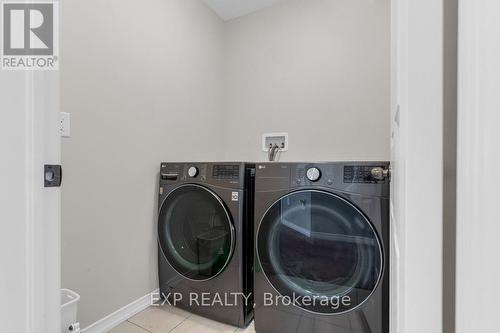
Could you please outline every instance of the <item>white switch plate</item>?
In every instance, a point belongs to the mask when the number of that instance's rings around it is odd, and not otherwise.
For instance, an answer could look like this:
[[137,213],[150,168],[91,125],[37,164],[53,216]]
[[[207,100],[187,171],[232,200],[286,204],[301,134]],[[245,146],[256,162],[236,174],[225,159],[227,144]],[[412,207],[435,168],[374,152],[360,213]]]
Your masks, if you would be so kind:
[[70,114],[66,112],[60,112],[60,129],[61,137],[70,137],[70,127],[71,129],[70,122]]
[[270,146],[274,146],[274,144],[276,144],[280,147],[280,151],[288,151],[289,147],[288,137],[288,133],[265,133],[262,137],[262,150],[268,152],[270,147]]

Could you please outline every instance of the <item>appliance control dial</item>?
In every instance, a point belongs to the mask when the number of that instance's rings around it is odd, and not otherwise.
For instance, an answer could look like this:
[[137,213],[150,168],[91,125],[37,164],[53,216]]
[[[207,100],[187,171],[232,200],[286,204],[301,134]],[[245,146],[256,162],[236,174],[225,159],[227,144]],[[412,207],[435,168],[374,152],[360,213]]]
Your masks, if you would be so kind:
[[314,182],[318,181],[321,177],[321,172],[318,168],[314,167],[308,169],[306,175],[309,180],[313,182]]
[[379,180],[385,180],[385,179],[390,177],[390,170],[382,168],[383,167],[373,167],[375,168],[371,169],[371,175],[374,179]]
[[198,168],[193,166],[188,169],[188,173],[189,177],[193,178],[197,176],[199,172]]

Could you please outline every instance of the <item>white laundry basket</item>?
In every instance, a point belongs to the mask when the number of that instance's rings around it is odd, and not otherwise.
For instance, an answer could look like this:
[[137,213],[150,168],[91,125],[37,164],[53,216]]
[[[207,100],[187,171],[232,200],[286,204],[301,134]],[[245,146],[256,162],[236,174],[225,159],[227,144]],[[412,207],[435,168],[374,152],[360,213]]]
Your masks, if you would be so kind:
[[73,291],[66,289],[61,289],[61,307],[62,333],[80,333],[81,331],[79,325],[77,321],[77,308],[80,297],[78,294]]

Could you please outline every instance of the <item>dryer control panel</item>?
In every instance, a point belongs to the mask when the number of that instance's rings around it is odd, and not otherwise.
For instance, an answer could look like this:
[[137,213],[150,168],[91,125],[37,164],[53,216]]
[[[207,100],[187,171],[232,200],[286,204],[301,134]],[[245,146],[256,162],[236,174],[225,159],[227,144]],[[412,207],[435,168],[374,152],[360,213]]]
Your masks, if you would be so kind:
[[214,165],[213,168],[212,176],[217,179],[239,179],[240,175],[240,170],[241,166],[239,165]]

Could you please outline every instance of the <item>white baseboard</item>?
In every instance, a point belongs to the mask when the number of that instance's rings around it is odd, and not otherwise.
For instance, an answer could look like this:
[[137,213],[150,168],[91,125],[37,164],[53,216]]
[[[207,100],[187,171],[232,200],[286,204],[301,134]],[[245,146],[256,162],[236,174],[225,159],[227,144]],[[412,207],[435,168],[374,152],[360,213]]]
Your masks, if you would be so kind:
[[125,306],[109,315],[101,319],[87,327],[83,329],[82,333],[105,333],[112,329],[133,316],[147,308],[151,305],[152,294],[158,294],[159,290],[157,289]]

